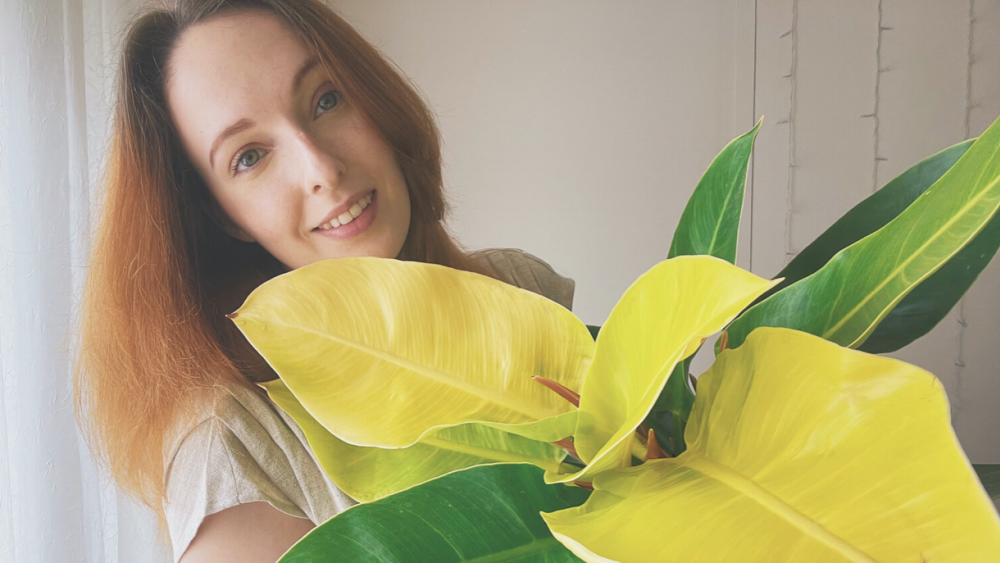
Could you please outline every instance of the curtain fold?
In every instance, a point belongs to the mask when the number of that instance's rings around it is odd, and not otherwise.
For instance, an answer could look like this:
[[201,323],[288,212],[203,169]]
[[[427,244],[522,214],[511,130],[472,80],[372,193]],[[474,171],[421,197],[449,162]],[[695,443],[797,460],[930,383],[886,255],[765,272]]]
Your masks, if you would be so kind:
[[71,367],[80,292],[86,271],[93,214],[98,203],[115,74],[115,59],[121,31],[138,6],[135,0],[5,0],[0,3],[0,561],[24,563],[77,562],[93,563],[173,561],[169,548],[157,546],[153,514],[119,493],[106,475],[95,468],[74,420],[71,386]]

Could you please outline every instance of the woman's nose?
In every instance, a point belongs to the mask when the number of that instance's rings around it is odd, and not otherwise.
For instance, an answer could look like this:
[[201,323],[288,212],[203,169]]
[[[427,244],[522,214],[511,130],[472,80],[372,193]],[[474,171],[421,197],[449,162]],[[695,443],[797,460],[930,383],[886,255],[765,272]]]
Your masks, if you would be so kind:
[[336,189],[339,184],[340,178],[346,168],[342,160],[337,157],[329,147],[325,147],[305,131],[297,131],[296,136],[296,142],[300,158],[303,176],[303,187],[311,193],[319,192],[323,189]]

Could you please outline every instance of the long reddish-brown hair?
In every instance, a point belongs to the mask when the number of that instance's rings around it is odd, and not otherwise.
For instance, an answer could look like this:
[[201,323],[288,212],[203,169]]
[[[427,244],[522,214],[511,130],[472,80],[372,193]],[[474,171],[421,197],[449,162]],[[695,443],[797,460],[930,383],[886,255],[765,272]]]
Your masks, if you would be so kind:
[[393,149],[406,181],[411,205],[410,228],[398,259],[434,263],[488,275],[450,236],[442,223],[449,209],[443,194],[439,132],[426,103],[396,68],[346,22],[318,0],[178,0],[172,7],[145,12],[132,22],[123,43],[101,211],[94,237],[86,284],[82,296],[78,352],[74,368],[74,397],[78,422],[95,459],[109,470],[120,489],[156,511],[161,542],[167,536],[162,504],[165,495],[163,447],[166,431],[197,415],[197,399],[218,386],[241,385],[263,394],[254,382],[276,377],[225,315],[238,308],[253,288],[288,269],[256,243],[246,243],[224,233],[218,219],[219,207],[188,160],[171,121],[164,90],[164,75],[179,36],[191,25],[233,10],[261,9],[282,17],[339,82],[341,89]]

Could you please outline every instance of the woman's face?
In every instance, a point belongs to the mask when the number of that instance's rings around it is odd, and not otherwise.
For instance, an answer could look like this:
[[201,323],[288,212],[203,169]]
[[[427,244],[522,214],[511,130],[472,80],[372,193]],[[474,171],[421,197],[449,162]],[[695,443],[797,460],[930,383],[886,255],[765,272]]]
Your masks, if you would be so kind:
[[410,204],[405,181],[392,151],[317,61],[280,18],[257,11],[222,15],[190,27],[181,36],[170,59],[166,91],[169,108],[187,154],[232,224],[226,229],[241,240],[256,241],[291,270],[323,259],[350,256],[397,257],[404,243],[410,222]]

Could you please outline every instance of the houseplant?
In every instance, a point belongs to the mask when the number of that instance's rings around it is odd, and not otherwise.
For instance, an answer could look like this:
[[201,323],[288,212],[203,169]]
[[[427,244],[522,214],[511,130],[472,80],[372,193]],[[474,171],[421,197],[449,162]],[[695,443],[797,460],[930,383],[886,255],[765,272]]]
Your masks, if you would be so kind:
[[[306,561],[326,552],[354,560],[596,561],[701,560],[885,560],[931,558],[972,560],[1000,550],[1000,519],[951,431],[943,389],[934,376],[906,363],[853,349],[894,350],[931,329],[963,294],[1000,245],[995,216],[1000,204],[1000,126],[996,122],[979,138],[940,152],[911,169],[853,209],[772,281],[734,267],[747,164],[758,126],[729,144],[712,163],[685,209],[667,257],[628,288],[603,327],[587,327],[567,310],[541,297],[488,278],[435,265],[371,258],[346,258],[317,262],[264,283],[231,317],[281,378],[262,386],[299,423],[327,473],[347,493],[364,502],[311,531],[282,560]],[[723,329],[713,367],[692,386],[687,365],[706,337]]]

